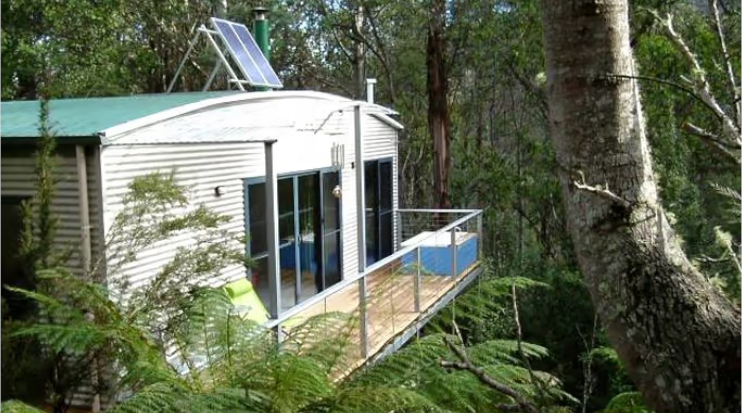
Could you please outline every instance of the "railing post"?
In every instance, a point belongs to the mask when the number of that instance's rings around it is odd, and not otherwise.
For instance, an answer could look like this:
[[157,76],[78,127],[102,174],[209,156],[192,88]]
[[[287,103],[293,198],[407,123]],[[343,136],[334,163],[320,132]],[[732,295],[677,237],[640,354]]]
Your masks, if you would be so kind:
[[402,242],[402,233],[403,235],[402,228],[402,213],[398,210],[395,211],[396,235],[396,241],[395,245],[396,245],[395,251],[396,251],[400,250]]
[[281,286],[279,262],[279,241],[278,218],[278,197],[277,192],[278,184],[277,173],[274,162],[274,143],[277,141],[264,141],[266,170],[265,187],[266,231],[266,240],[268,252],[268,266],[267,270],[269,295],[269,311],[271,318],[278,319],[281,311]]
[[452,259],[452,277],[456,277],[457,275],[457,256],[456,233],[456,227],[455,227],[451,229],[451,237]]
[[365,276],[358,279],[359,287],[360,328],[359,326],[360,336],[360,341],[361,357],[365,360],[368,355],[368,324],[367,301],[367,291],[366,278]]
[[478,247],[477,256],[478,260],[482,260],[483,242],[483,216],[481,211],[477,218],[477,242]]
[[421,311],[420,292],[421,266],[422,266],[421,253],[421,248],[419,245],[416,250],[416,273],[414,277],[414,309],[417,314]]
[[275,330],[277,342],[279,349],[281,349],[281,345],[285,340],[285,334],[283,330],[282,331],[281,323],[278,323],[274,328]]

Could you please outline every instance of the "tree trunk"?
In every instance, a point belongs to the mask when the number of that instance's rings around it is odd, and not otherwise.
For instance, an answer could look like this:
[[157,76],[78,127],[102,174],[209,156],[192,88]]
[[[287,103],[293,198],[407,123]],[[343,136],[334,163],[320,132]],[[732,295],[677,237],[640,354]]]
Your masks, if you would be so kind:
[[362,35],[364,28],[364,5],[360,2],[355,8],[354,17],[354,29],[357,34],[354,38],[353,69],[354,95],[356,99],[360,99],[365,96],[365,80],[366,50],[364,42],[360,37]]
[[559,1],[543,0],[542,5],[551,129],[566,205],[568,229],[572,237],[577,258],[609,338],[649,406],[659,412],[740,412],[740,360],[741,320],[739,310],[727,300],[690,264],[665,216],[659,197],[643,121],[636,81],[628,79],[607,80],[606,74],[633,75],[635,70],[630,45],[627,0],[592,1],[588,0]]
[[433,142],[434,186],[436,201],[438,208],[450,208],[449,194],[450,168],[451,164],[450,155],[450,142],[448,104],[447,100],[448,90],[448,83],[445,59],[446,45],[444,40],[446,0],[432,0],[430,4],[430,11],[427,40],[427,91],[429,100],[428,113],[429,128]]

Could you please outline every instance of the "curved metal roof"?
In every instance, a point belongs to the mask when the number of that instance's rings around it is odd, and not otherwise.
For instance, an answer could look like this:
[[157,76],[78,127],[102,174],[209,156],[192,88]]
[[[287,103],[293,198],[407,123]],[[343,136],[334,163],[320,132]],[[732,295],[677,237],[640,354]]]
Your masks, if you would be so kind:
[[[207,112],[215,109],[244,104],[258,104],[267,109],[280,110],[283,102],[287,102],[286,116],[300,118],[301,114],[291,110],[297,108],[289,101],[323,101],[322,107],[327,109],[342,110],[358,104],[364,106],[370,115],[375,116],[397,129],[402,129],[402,125],[388,116],[396,114],[393,110],[381,106],[326,93],[307,91],[224,92],[194,92],[139,95],[119,97],[61,99],[50,101],[50,116],[52,131],[60,139],[60,143],[85,141],[98,142],[105,144],[111,143],[117,137],[142,128],[148,127],[186,116]],[[12,101],[0,103],[0,134],[3,142],[33,140],[39,136],[38,125],[40,106],[39,101]],[[260,111],[251,110],[255,115]]]
[[[62,99],[54,99],[49,102],[50,118],[50,125],[54,134],[59,138],[76,137],[97,137],[99,133],[105,129],[176,107],[212,98],[233,95],[239,92],[188,92],[186,93],[158,94],[147,94],[130,96]],[[6,101],[0,103],[0,135],[3,140],[15,138],[35,138],[39,136],[40,101],[36,100],[32,101]]]

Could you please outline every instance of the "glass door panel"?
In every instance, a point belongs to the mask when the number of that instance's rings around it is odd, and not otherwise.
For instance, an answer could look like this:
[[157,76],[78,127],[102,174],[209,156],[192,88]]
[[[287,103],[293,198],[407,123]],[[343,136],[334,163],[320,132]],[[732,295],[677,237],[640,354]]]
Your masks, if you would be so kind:
[[323,221],[323,282],[322,289],[328,288],[341,280],[341,255],[340,246],[341,239],[340,216],[340,200],[333,195],[333,190],[339,183],[339,176],[338,172],[328,172],[322,174]]
[[250,251],[252,258],[267,253],[266,240],[266,213],[265,208],[266,204],[265,197],[265,187],[264,183],[248,184],[249,222],[248,234],[250,243]]
[[392,161],[379,161],[379,207],[381,212],[386,212],[392,210]]
[[392,163],[389,159],[380,161],[369,161],[365,163],[365,209],[367,266],[392,254],[393,250],[393,216],[392,193]]
[[393,223],[392,216],[393,212],[392,205],[392,165],[391,161],[380,161],[379,164],[379,229],[379,253],[380,259],[391,255],[393,251]]
[[299,241],[300,269],[301,279],[300,301],[309,298],[322,289],[322,283],[320,259],[320,249],[318,245],[321,241],[319,182],[319,174],[298,176],[298,195]]
[[377,212],[378,198],[377,161],[365,162],[365,215],[366,237],[366,259],[367,265],[373,264],[379,259],[378,238],[378,217]]
[[265,183],[255,183],[247,186],[248,220],[249,254],[253,260],[255,265],[249,272],[249,277],[256,291],[266,307],[268,308],[269,302],[269,284],[267,268],[266,221],[265,196]]
[[285,310],[294,306],[297,302],[297,266],[295,250],[295,235],[294,178],[283,178],[278,180],[278,214],[279,236],[279,264],[281,284],[281,307]]

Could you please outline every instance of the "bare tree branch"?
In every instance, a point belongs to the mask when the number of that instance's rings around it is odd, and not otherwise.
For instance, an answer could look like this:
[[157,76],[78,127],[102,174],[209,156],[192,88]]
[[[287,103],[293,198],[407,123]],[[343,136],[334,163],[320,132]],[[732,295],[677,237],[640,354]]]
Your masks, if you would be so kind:
[[582,413],[586,413],[588,402],[593,392],[597,380],[593,377],[592,366],[592,352],[595,347],[596,332],[598,328],[598,314],[595,312],[594,317],[590,345],[589,344],[583,335],[578,325],[576,325],[576,330],[584,345],[587,355],[587,359],[584,363],[584,382],[581,405],[582,409],[581,408]]
[[695,91],[676,82],[665,79],[658,78],[646,76],[636,75],[608,74],[607,77],[609,79],[629,79],[644,80],[667,85],[671,86],[687,94],[695,99],[704,105],[709,109],[717,116],[717,112],[715,111],[714,107],[708,105],[706,101],[699,96]]
[[508,411],[521,411],[529,413],[540,413],[539,409],[522,395],[510,387],[496,380],[485,372],[482,368],[474,366],[467,355],[464,349],[454,343],[449,339],[445,337],[445,342],[450,349],[454,352],[461,361],[457,362],[441,360],[440,365],[444,368],[468,371],[477,377],[480,382],[501,393],[514,399],[520,410],[513,410],[513,405],[498,405],[498,408],[507,406]]
[[530,378],[533,384],[542,398],[544,398],[545,393],[544,384],[534,373],[530,363],[523,350],[522,337],[522,332],[517,301],[516,286],[515,282],[511,285],[512,295],[512,302],[514,313],[514,317],[516,328],[517,348],[522,362],[528,370]]
[[592,186],[585,183],[585,179],[584,175],[582,171],[578,171],[581,177],[581,182],[575,181],[573,182],[574,186],[578,189],[593,193],[600,196],[607,198],[625,207],[628,208],[632,205],[629,201],[610,191],[607,183],[603,186],[599,185]]
[[667,13],[665,17],[661,17],[657,12],[650,10],[650,12],[662,26],[665,30],[668,37],[675,46],[692,66],[693,75],[693,79],[689,81],[701,99],[711,108],[722,123],[723,134],[727,140],[740,146],[741,144],[740,128],[721,107],[713,95],[711,91],[710,85],[698,60],[680,35],[673,27],[672,16]]
[[353,58],[345,45],[338,35],[338,32],[335,27],[331,29],[333,36],[333,37],[337,43],[339,47],[339,48],[348,61],[352,63],[354,62],[354,58]]
[[521,72],[516,69],[516,65],[510,60],[506,63],[506,67],[516,79],[522,87],[536,99],[541,109],[540,114],[545,121],[547,121],[547,115],[549,112],[546,94],[545,95],[545,90],[538,85],[523,76]]
[[682,126],[686,132],[702,138],[706,143],[719,150],[735,163],[739,165],[741,164],[740,154],[736,154],[734,150],[741,150],[740,146],[736,147],[721,141],[719,136],[703,129],[688,122]]
[[376,45],[371,44],[366,38],[363,39],[366,45],[379,60],[381,63],[386,75],[391,102],[394,104],[396,99],[395,89],[388,54],[383,47],[384,43],[380,37],[376,18],[369,8],[364,9],[367,15],[367,20],[370,26],[372,34],[375,40]]
[[714,29],[715,29],[723,56],[729,86],[733,95],[733,106],[735,109],[736,118],[738,127],[740,128],[741,118],[740,107],[737,102],[739,97],[736,80],[726,42],[721,21],[718,0],[709,0],[709,6],[712,12],[712,24]]

